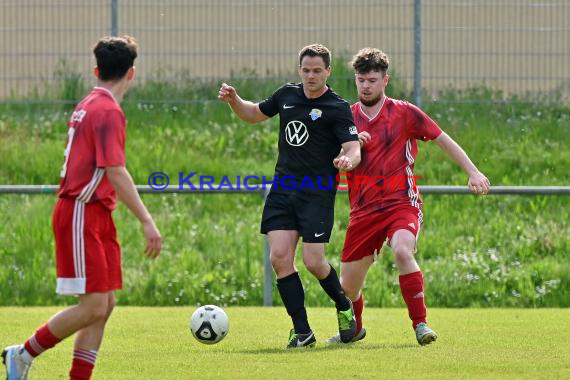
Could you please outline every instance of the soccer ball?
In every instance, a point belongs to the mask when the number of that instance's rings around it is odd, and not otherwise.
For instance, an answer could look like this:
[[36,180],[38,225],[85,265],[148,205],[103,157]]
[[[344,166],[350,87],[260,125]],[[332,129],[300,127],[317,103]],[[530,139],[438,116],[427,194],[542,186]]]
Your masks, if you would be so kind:
[[219,342],[227,335],[229,328],[229,320],[227,315],[220,307],[213,305],[206,305],[198,308],[192,315],[190,321],[190,329],[194,337],[200,342],[206,344],[214,344]]

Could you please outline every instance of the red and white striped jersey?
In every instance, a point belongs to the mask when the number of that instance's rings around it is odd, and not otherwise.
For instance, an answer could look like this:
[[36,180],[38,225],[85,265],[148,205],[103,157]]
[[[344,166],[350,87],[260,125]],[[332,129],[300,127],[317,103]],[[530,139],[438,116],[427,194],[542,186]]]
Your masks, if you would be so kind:
[[116,195],[112,186],[105,174],[104,167],[125,166],[125,153],[126,123],[124,113],[109,90],[96,86],[76,107],[68,123],[69,128],[66,148],[64,153],[65,159],[61,174],[61,180],[58,193],[58,197],[76,199],[84,203],[99,202],[112,211],[116,206]]
[[[417,107],[407,102],[386,97],[383,105],[378,115],[371,119],[361,110],[361,102],[356,103],[351,107],[355,123],[359,132],[367,131],[371,135],[371,139],[362,149],[362,162],[351,172],[353,181],[359,176],[367,177],[368,183],[357,185],[353,184],[349,191],[351,211],[351,217],[358,217],[379,211],[383,212],[401,205],[411,205],[421,210],[421,200],[419,192],[413,177],[414,165],[417,153],[417,140],[427,141],[437,138],[442,132],[435,122]],[[367,181],[363,178],[361,182]]]

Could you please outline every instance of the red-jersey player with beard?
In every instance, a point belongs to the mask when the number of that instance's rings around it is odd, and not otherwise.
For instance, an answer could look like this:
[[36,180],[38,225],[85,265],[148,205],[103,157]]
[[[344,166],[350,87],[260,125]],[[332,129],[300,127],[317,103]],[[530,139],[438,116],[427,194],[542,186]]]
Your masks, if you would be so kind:
[[[438,127],[436,123],[417,107],[407,102],[389,98],[384,93],[389,80],[387,73],[389,59],[382,51],[372,48],[363,48],[352,60],[359,101],[351,107],[362,147],[362,160],[360,165],[351,172],[352,178],[355,182],[349,193],[351,213],[341,260],[341,283],[346,294],[353,302],[357,327],[357,334],[352,341],[363,339],[366,333],[362,325],[362,315],[364,304],[362,288],[367,271],[386,240],[394,253],[400,276],[399,280],[401,291],[409,312],[418,343],[424,345],[436,340],[438,335],[427,325],[422,273],[415,259],[416,243],[422,220],[422,203],[414,178],[414,167],[417,151],[417,140],[433,141],[455,161],[469,176],[468,185],[471,192],[482,195],[489,191],[490,182],[475,166],[460,146]],[[330,342],[341,342],[336,336],[329,339]],[[356,185],[356,179],[359,175],[361,179]]]

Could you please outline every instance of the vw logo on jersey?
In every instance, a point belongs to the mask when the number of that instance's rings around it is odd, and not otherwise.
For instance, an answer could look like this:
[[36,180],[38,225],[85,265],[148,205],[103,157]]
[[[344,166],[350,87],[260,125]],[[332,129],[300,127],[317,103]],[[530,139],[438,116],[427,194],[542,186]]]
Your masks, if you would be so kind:
[[321,117],[322,113],[323,112],[319,109],[312,109],[309,115],[311,117],[312,121],[314,121]]
[[306,143],[309,137],[308,129],[303,122],[294,120],[295,121],[291,121],[286,125],[285,132],[286,141],[292,146],[301,146]]

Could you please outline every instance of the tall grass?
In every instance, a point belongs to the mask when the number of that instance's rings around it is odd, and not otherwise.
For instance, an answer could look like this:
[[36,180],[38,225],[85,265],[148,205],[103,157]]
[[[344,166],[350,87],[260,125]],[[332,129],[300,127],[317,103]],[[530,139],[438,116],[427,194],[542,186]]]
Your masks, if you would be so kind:
[[[428,304],[444,307],[483,306],[570,306],[570,229],[569,225],[570,203],[567,197],[489,196],[485,197],[425,195],[425,223],[420,234],[418,258],[426,276]],[[184,305],[209,302],[225,305],[259,305],[262,301],[263,263],[263,237],[257,232],[263,202],[256,194],[192,195],[144,195],[144,199],[156,219],[165,239],[164,252],[155,263],[144,259],[141,227],[123,206],[115,214],[124,253],[125,291],[120,293],[120,303],[138,305]],[[239,121],[226,106],[215,100],[220,82],[183,80],[176,84],[151,82],[133,88],[123,103],[128,122],[127,165],[137,183],[146,184],[151,173],[161,171],[176,179],[179,172],[215,176],[273,175],[277,148],[277,119],[252,126]],[[486,89],[473,89],[468,92],[455,91],[442,94],[441,101],[427,103],[424,109],[462,146],[494,185],[568,185],[570,181],[570,108],[559,103],[491,102],[502,94]],[[0,305],[46,305],[70,302],[53,294],[55,276],[51,224],[54,196],[4,195],[0,197],[0,284]],[[73,106],[28,103],[0,104],[0,184],[56,184],[62,160],[67,120]],[[433,143],[421,144],[416,169],[421,184],[465,185],[467,178]],[[365,287],[367,301],[374,306],[402,306],[393,258],[388,248],[371,271]],[[348,217],[346,194],[338,195],[334,236],[327,249],[329,259],[337,268]],[[245,99],[262,100],[283,82],[228,79]],[[348,100],[354,100],[355,92],[350,74],[342,65],[336,65],[330,85]],[[329,305],[317,282],[301,267],[309,305]],[[82,81],[73,76],[60,86],[59,96],[77,96]],[[394,74],[389,94],[408,97],[405,84]],[[460,99],[479,97],[479,103],[460,103]],[[171,101],[180,98],[188,100],[188,104]]]

